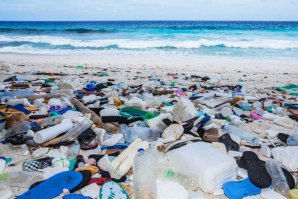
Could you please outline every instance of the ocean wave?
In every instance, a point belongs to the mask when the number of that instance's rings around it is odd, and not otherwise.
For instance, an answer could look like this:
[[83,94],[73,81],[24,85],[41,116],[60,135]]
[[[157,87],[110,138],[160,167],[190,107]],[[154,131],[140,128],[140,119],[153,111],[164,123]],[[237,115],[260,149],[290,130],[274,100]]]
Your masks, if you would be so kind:
[[112,39],[90,40],[82,40],[51,36],[0,36],[0,43],[1,43],[9,47],[10,43],[15,45],[17,43],[18,45],[27,44],[46,45],[50,45],[51,47],[68,46],[72,48],[106,48],[133,49],[145,49],[156,48],[160,49],[164,48],[171,49],[197,49],[205,47],[214,47],[237,48],[241,48],[246,49],[250,48],[255,49],[270,49],[277,50],[298,49],[298,41],[289,40],[273,39],[255,39],[247,40],[249,39],[241,40],[243,39],[235,40],[206,39],[192,40],[161,40],[163,39],[155,40],[145,40],[123,39]]
[[0,33],[9,33],[34,34],[48,33],[55,32],[66,32],[73,33],[111,33],[116,32],[115,30],[99,29],[94,29],[80,28],[76,28],[58,29],[55,28],[51,29],[27,28],[10,28],[0,27]]

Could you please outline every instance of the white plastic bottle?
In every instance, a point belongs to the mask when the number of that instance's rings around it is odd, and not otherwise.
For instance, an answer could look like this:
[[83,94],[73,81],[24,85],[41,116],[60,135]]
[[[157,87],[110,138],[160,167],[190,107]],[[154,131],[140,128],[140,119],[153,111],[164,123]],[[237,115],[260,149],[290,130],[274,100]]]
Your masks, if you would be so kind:
[[151,164],[154,164],[152,156],[143,149],[139,149],[134,161],[133,173],[134,181],[134,198],[137,199],[157,199],[156,182],[155,170],[153,165]]

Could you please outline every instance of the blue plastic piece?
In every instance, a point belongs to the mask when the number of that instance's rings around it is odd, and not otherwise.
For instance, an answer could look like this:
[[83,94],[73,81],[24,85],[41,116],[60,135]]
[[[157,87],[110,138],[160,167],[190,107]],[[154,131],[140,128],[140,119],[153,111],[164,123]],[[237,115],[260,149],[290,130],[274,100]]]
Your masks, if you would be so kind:
[[241,199],[245,197],[250,196],[257,195],[261,193],[261,189],[252,184],[250,180],[247,178],[241,181],[230,181],[223,184],[223,189],[226,196],[230,199]]
[[130,145],[126,144],[117,144],[113,146],[101,146],[101,150],[107,150],[105,149],[110,150],[108,149],[115,150],[120,150],[125,149]]
[[64,196],[63,195],[62,199],[93,199],[91,197],[82,195],[83,194],[69,194]]

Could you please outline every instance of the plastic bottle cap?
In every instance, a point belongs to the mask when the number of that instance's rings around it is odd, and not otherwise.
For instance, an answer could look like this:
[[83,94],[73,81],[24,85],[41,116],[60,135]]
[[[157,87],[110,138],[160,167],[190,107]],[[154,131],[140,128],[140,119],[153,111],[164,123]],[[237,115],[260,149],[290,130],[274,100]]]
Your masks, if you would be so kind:
[[139,153],[140,152],[144,152],[146,151],[142,148],[141,148],[140,149],[139,148],[137,152]]

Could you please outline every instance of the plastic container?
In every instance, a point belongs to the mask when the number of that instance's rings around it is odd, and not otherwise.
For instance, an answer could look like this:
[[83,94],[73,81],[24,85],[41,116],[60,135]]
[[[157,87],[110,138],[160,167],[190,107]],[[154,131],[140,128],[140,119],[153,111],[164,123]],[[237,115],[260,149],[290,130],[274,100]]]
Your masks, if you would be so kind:
[[63,119],[61,123],[52,127],[47,128],[37,132],[34,135],[34,141],[39,144],[46,142],[69,130],[73,127],[73,125],[72,121],[68,119]]
[[252,135],[237,127],[232,125],[227,124],[222,127],[222,128],[225,133],[227,133],[235,135],[243,139],[252,144],[258,144],[259,142],[259,137],[255,136]]
[[69,148],[67,152],[67,157],[68,159],[72,159],[76,157],[78,154],[79,156],[80,150],[80,145],[78,141],[74,141],[76,142],[72,144]]
[[134,160],[133,172],[134,184],[134,198],[139,199],[157,199],[156,181],[155,170],[152,164],[154,161],[153,157],[148,153],[143,150],[145,149],[139,149],[137,154]]
[[87,129],[92,126],[93,122],[90,119],[86,118],[76,126],[68,131],[63,137],[64,142],[66,140],[72,141],[76,139],[81,133]]
[[275,191],[287,197],[289,197],[289,187],[287,183],[287,181],[281,168],[277,162],[275,160],[271,159],[266,161],[266,168],[272,179],[272,186],[274,190]]
[[200,142],[192,143],[179,148],[168,151],[166,155],[170,163],[175,169],[178,173],[187,176],[191,176],[196,179],[200,188],[205,192],[212,193],[216,190],[221,189],[224,182],[235,180],[237,176],[237,169],[238,167],[234,158],[223,154],[219,151],[213,148],[210,143]]
[[121,124],[120,127],[120,131],[123,135],[125,140],[127,143],[131,143],[138,138],[142,139],[144,141],[149,141],[147,142],[155,141],[159,138],[160,138],[161,133],[153,130],[151,128],[147,127],[139,127],[135,126],[133,127],[129,127],[125,124]]

